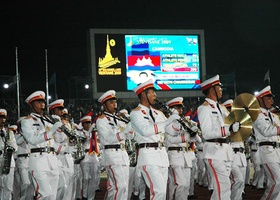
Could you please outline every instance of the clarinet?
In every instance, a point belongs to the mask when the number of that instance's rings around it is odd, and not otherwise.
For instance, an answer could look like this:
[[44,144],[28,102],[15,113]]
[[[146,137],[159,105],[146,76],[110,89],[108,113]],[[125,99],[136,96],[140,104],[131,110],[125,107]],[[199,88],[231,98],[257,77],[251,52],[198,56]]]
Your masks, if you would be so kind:
[[[75,131],[70,131],[64,124],[58,128],[60,129],[60,130],[65,133],[67,137],[68,137],[70,141],[76,144],[78,143],[78,139],[75,133],[73,132]],[[45,117],[42,119],[52,124],[54,124],[59,121],[61,120],[54,118],[51,116],[42,115]]]
[[[189,123],[186,123],[186,119],[182,116],[179,117],[181,118],[177,120],[182,126],[184,130],[190,134],[190,137],[194,137],[199,132],[197,131],[193,131],[191,128]],[[162,110],[162,112],[169,114],[167,115],[172,115],[173,113],[172,111],[168,106],[156,99],[155,98],[155,102],[159,104]]]

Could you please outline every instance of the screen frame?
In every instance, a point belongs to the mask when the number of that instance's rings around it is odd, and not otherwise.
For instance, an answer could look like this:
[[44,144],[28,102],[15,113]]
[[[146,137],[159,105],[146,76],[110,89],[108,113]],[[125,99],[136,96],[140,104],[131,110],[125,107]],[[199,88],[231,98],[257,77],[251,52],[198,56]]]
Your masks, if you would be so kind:
[[[92,28],[94,29],[89,29],[88,33],[89,43],[88,41],[89,47],[89,66],[91,70],[92,84],[92,99],[97,99],[105,92],[97,92],[97,64],[96,62],[97,60],[95,52],[95,34],[113,34],[136,35],[198,35],[199,41],[200,67],[200,71],[201,83],[206,77],[206,66],[205,51],[205,47],[204,30],[200,29],[96,29]],[[200,89],[185,89],[181,90],[178,89],[174,90],[170,90],[164,91],[158,90],[156,91],[157,97],[162,98],[169,98],[181,96],[193,97],[202,96]],[[137,98],[136,94],[132,91],[117,91],[117,96],[123,98],[121,99]],[[112,88],[114,91],[114,87],[112,84]]]

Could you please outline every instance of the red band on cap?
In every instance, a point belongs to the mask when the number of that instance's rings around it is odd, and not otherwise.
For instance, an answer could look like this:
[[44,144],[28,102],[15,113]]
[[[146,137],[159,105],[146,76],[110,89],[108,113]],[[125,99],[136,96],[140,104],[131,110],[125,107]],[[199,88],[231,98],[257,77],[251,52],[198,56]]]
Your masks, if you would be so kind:
[[137,96],[138,95],[145,90],[149,88],[154,88],[154,84],[152,83],[150,84],[148,84],[140,88],[136,91]]
[[263,93],[256,98],[259,99],[260,99],[260,98],[268,95],[272,95],[271,91],[267,91]]
[[113,98],[117,98],[116,97],[115,95],[109,95],[107,96],[103,99],[101,103],[103,104],[105,101]]
[[183,103],[179,101],[175,102],[173,102],[167,105],[170,107],[177,105],[182,105],[183,107]]
[[28,103],[29,105],[32,101],[37,100],[41,100],[39,99],[45,100],[42,95],[38,95],[36,96],[35,96],[28,101]]
[[218,80],[215,81],[206,85],[200,88],[203,90],[205,90],[215,85],[221,84],[220,83],[220,81]]
[[49,107],[49,110],[51,110],[57,107],[63,107],[64,109],[64,105],[62,103],[59,103],[55,104]]

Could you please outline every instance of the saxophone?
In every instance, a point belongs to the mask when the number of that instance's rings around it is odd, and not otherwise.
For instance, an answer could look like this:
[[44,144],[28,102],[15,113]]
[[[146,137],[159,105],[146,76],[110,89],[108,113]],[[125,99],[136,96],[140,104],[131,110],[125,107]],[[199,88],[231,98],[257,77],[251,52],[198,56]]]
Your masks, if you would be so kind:
[[72,153],[73,159],[74,157],[74,162],[75,164],[79,164],[85,157],[85,149],[83,145],[83,144],[85,141],[85,139],[83,137],[77,136],[76,129],[77,128],[75,128],[73,123],[71,123],[71,125],[72,131],[71,131],[75,137],[76,138],[73,143],[76,147],[77,151]]
[[137,159],[138,157],[137,150],[138,152],[137,148],[137,144],[135,140],[133,139],[129,140],[131,139],[126,139],[125,142],[125,148],[129,157],[130,165],[130,167],[135,167],[137,164]]
[[[8,141],[10,140],[10,134],[11,134],[9,129],[7,128],[8,132],[7,130],[5,137],[4,138],[4,150],[3,154],[4,162],[2,170],[2,174],[6,174],[5,175],[9,174],[10,170],[11,161],[12,157],[12,155],[15,149],[12,147],[8,145]],[[5,134],[3,130],[1,128],[1,135]]]
[[[76,132],[76,127],[75,129],[74,124],[75,123],[71,122],[71,129],[67,128],[68,127],[64,124],[58,128],[69,138],[69,142],[75,146],[76,146],[77,151],[72,153],[72,155],[74,159],[74,163],[77,164],[78,164],[84,159],[85,155],[85,150],[83,146],[84,140],[83,138],[78,136]],[[51,116],[49,116],[47,117],[51,120],[49,122],[53,124],[59,121],[61,121],[60,120]]]

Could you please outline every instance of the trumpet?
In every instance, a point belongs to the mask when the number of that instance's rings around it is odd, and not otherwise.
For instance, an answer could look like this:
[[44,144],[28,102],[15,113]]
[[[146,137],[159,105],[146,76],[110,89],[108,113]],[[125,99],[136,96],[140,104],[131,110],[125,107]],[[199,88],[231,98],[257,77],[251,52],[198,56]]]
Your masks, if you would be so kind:
[[[190,134],[190,138],[191,137],[197,136],[195,135],[198,134],[198,128],[196,124],[195,126],[193,122],[192,124],[189,119],[188,121],[184,116],[180,116],[180,117],[177,121],[180,123],[184,130]],[[155,98],[155,102],[161,107],[162,112],[167,113],[165,114],[172,115],[173,113],[173,111],[165,104],[156,99]],[[195,127],[197,128],[194,128]]]
[[123,113],[118,113],[118,117],[122,118],[122,121],[126,122],[124,123],[129,123],[130,122],[130,118],[128,117]]

